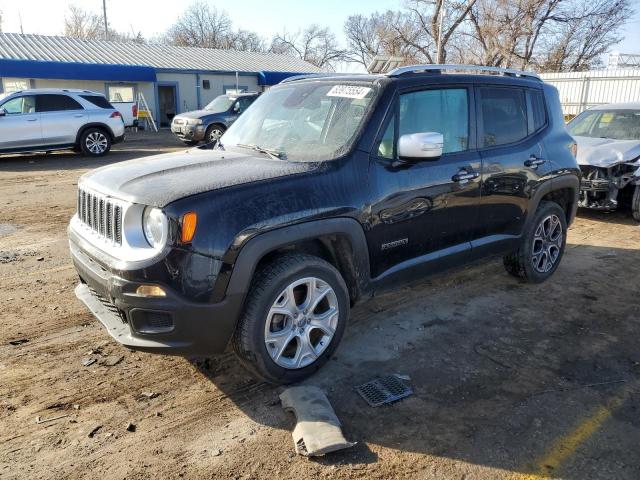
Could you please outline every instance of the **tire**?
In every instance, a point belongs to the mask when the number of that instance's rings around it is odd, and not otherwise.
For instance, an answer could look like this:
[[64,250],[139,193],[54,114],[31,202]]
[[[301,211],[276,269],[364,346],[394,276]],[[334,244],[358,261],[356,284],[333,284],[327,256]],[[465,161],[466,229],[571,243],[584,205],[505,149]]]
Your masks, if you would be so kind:
[[[350,304],[347,287],[340,273],[329,263],[317,257],[305,254],[287,254],[278,257],[263,267],[255,274],[242,316],[237,326],[232,343],[234,350],[244,366],[258,377],[275,384],[287,384],[300,381],[316,372],[331,356],[340,342],[348,320]],[[312,302],[323,291],[327,292],[315,309],[305,309],[305,303]],[[319,321],[323,313],[326,318]],[[312,284],[314,293],[310,295]]]
[[633,218],[640,223],[640,185],[636,185],[634,193],[632,198],[631,209]]
[[100,157],[106,155],[110,150],[112,142],[109,134],[103,129],[93,127],[86,130],[81,134],[79,143],[81,151],[84,155],[94,157]]
[[204,140],[205,144],[211,143],[219,139],[224,133],[226,129],[223,125],[217,124],[213,124],[206,129]]
[[542,201],[538,207],[533,219],[524,232],[520,247],[514,252],[504,257],[504,266],[508,273],[528,283],[541,283],[551,277],[560,263],[565,249],[567,232],[566,213],[559,205],[551,201]]

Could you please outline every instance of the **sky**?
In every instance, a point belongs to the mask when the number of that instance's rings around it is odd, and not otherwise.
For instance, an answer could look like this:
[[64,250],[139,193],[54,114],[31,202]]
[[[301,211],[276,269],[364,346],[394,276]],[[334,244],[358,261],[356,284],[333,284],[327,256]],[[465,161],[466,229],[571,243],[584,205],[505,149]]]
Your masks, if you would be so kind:
[[[292,0],[209,0],[211,4],[227,12],[233,21],[234,27],[254,31],[268,39],[277,33],[285,30],[292,33],[312,23],[330,27],[340,41],[344,43],[343,24],[348,16],[359,13],[365,15],[373,12],[399,8],[403,0],[322,0],[318,1]],[[63,20],[69,5],[73,4],[98,13],[102,13],[102,0],[11,0],[0,0],[0,10],[3,14],[3,31],[8,32],[20,32],[21,21],[24,33],[34,33],[48,35],[62,34]],[[188,0],[107,0],[107,13],[110,27],[122,32],[141,31],[145,37],[151,38],[164,32],[181,13]],[[623,32],[625,39],[613,47],[612,51],[640,54],[640,4],[634,16],[630,19]]]

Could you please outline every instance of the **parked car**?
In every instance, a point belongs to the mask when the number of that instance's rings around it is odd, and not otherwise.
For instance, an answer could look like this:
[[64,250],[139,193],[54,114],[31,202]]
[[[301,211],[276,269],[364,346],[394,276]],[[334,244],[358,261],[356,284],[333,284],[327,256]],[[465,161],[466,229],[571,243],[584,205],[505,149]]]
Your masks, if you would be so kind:
[[351,306],[380,291],[426,275],[493,255],[502,255],[507,272],[527,283],[545,282],[558,269],[565,248],[567,229],[576,212],[580,172],[573,153],[574,141],[566,130],[557,90],[529,73],[484,68],[503,75],[482,75],[482,67],[470,67],[472,74],[445,73],[445,67],[415,66],[379,75],[323,76],[286,81],[264,93],[216,143],[177,153],[124,162],[87,173],[79,180],[78,207],[69,229],[71,254],[80,279],[76,294],[116,340],[132,349],[186,355],[206,355],[223,351],[230,342],[242,363],[259,376],[273,383],[297,382],[316,371],[335,351],[346,327]]
[[101,156],[107,154],[112,145],[123,141],[125,137],[122,115],[112,106],[102,94],[85,90],[55,89],[33,89],[13,93],[0,100],[0,153],[11,153],[73,149],[89,156]]
[[136,102],[112,102],[111,103],[117,111],[119,111],[122,116],[125,127],[138,127],[138,107]]
[[175,116],[172,121],[171,130],[183,141],[189,145],[196,145],[202,141],[208,143],[216,141],[258,97],[260,93],[229,94],[220,95],[201,110],[183,113]]
[[599,210],[615,210],[621,205],[630,207],[634,218],[640,222],[640,102],[631,102],[598,106],[585,111],[573,119],[567,126],[576,141],[578,150],[577,159],[583,174],[579,203],[580,207]]

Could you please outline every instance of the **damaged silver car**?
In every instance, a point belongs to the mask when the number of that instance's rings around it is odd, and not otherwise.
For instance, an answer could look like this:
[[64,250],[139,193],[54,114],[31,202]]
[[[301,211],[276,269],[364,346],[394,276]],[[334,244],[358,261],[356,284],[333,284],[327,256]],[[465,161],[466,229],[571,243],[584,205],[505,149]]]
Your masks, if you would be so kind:
[[613,104],[594,107],[580,114],[569,123],[568,130],[577,142],[577,160],[583,174],[579,203],[579,207],[608,211],[623,207],[630,207],[634,218],[640,222],[640,102]]

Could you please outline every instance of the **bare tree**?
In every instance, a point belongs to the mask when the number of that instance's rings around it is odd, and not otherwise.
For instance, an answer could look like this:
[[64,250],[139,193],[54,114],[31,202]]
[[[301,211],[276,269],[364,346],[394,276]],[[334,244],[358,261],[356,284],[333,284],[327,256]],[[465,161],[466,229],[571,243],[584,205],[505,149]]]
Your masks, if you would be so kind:
[[237,30],[228,35],[224,48],[240,51],[263,52],[267,52],[267,47],[265,39],[254,32],[243,30]]
[[[105,39],[104,16],[92,13],[74,5],[70,5],[64,19],[64,35],[69,37],[87,40],[98,39]],[[108,31],[108,40],[117,41],[126,41],[138,43],[147,43],[140,31],[137,32],[132,29],[131,33],[122,33],[109,28]]]
[[360,15],[349,16],[345,23],[344,30],[347,41],[348,52],[347,59],[367,67],[376,55],[390,55],[403,57],[406,63],[413,63],[425,61],[431,62],[430,54],[425,55],[424,42],[420,32],[415,31],[406,13],[400,12],[389,11],[382,13],[374,13],[367,17]]
[[93,39],[104,38],[104,24],[102,16],[91,13],[75,5],[70,5],[64,19],[64,35],[69,37],[81,39]]
[[166,33],[165,40],[172,45],[214,48],[225,48],[228,37],[231,33],[232,25],[231,21],[227,13],[210,6],[202,1],[198,0],[191,4]]
[[294,34],[284,32],[275,36],[271,43],[270,52],[284,54],[298,57],[321,68],[328,69],[333,69],[337,62],[344,60],[346,54],[345,50],[341,49],[334,34],[326,27],[321,27],[317,25],[311,25],[305,29]]

